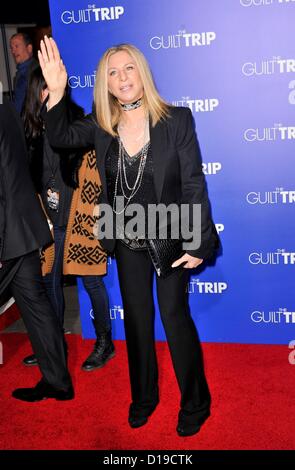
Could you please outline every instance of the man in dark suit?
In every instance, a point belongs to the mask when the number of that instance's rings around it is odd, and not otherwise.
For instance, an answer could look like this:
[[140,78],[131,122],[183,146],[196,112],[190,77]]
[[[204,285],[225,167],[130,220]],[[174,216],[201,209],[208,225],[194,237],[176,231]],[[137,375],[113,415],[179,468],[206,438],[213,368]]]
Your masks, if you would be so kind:
[[74,393],[71,380],[66,363],[66,350],[64,338],[56,317],[51,307],[43,286],[39,255],[39,249],[51,242],[51,236],[46,219],[34,190],[30,177],[28,167],[25,141],[21,121],[14,107],[10,103],[0,104],[0,295],[8,285],[20,310],[42,373],[42,380],[34,388],[22,388],[14,390],[12,396],[18,399],[31,402],[41,400],[45,398],[54,398],[58,400],[68,400],[74,398]]
[[15,61],[17,70],[16,75],[14,81],[14,103],[15,107],[19,114],[21,113],[26,93],[29,75],[32,69],[39,64],[33,56],[33,47],[32,40],[27,33],[21,32],[13,35],[10,39],[10,49]]

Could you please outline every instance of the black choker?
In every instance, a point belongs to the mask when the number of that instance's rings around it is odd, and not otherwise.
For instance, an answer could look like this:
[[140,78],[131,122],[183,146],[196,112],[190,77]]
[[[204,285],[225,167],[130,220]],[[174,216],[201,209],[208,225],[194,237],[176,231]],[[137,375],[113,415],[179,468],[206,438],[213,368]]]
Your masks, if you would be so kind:
[[142,104],[142,97],[134,102],[129,104],[120,104],[124,111],[128,111],[133,110],[139,108]]

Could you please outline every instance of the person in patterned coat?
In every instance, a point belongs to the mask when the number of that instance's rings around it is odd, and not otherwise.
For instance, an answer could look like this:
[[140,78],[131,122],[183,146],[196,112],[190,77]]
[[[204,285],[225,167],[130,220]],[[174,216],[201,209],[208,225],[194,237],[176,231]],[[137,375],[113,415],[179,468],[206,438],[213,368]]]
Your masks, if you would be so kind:
[[[43,75],[39,65],[30,75],[27,94],[24,106],[23,117],[30,161],[31,174],[36,190],[41,197],[44,209],[52,227],[54,244],[43,253],[42,260],[42,269],[46,291],[62,327],[64,322],[63,274],[72,274],[81,276],[85,288],[91,300],[93,315],[93,323],[96,335],[96,340],[93,351],[82,364],[82,369],[88,372],[103,366],[115,355],[112,337],[108,295],[104,284],[103,277],[106,273],[107,259],[106,253],[94,237],[93,232],[95,217],[93,213],[96,201],[100,191],[100,179],[95,163],[95,154],[87,149],[75,153],[71,152],[58,153],[50,145],[44,131],[44,118],[46,114],[46,104],[48,93]],[[84,114],[82,109],[78,106],[67,96],[69,119],[73,120]],[[34,365],[38,362],[33,354],[23,359],[24,365]]]

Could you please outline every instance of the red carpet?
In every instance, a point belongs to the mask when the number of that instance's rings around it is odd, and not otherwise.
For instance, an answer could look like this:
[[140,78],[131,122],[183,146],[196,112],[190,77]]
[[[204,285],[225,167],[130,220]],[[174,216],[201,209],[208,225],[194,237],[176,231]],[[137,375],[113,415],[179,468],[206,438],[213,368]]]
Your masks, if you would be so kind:
[[15,303],[13,303],[5,312],[0,315],[0,332],[12,324],[17,320],[20,318],[20,313]]
[[204,449],[295,449],[294,418],[295,414],[294,383],[295,366],[288,363],[288,346],[274,346],[230,344],[203,344],[207,374],[212,396],[212,414],[196,436],[185,438],[178,437],[175,431],[178,409],[179,395],[166,344],[162,342],[157,345],[159,361],[161,402],[146,426],[139,429],[131,429],[127,423],[128,406],[130,400],[125,342],[116,341],[116,356],[102,369],[88,373],[80,370],[80,365],[92,348],[93,341],[83,341],[79,336],[67,335],[70,352],[70,368],[73,376],[76,393],[75,400],[63,403],[51,400],[30,404],[17,401],[10,397],[11,391],[18,387],[33,386],[40,379],[37,367],[28,368],[21,365],[22,358],[31,352],[26,334],[1,334],[4,353],[4,365],[0,366],[1,381],[0,402],[0,449],[113,449],[183,450]]

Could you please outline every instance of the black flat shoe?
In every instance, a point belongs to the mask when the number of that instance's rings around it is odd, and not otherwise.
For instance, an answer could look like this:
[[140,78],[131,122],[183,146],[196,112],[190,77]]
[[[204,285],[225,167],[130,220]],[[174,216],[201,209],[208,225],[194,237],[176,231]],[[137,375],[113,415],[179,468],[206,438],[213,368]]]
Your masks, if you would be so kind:
[[141,410],[142,415],[138,410],[135,411],[132,404],[129,413],[128,422],[131,428],[136,428],[140,427],[144,425],[148,422],[148,419],[154,411],[158,404],[158,402],[148,411],[145,410],[144,414]]
[[193,425],[178,425],[176,429],[177,433],[180,437],[184,437],[191,436],[199,432],[201,426],[200,424],[197,424]]
[[65,390],[60,390],[55,388],[49,384],[48,384],[42,380],[33,388],[18,388],[12,392],[12,397],[16,398],[16,399],[28,402],[35,402],[50,398],[62,401],[74,399],[74,391],[72,386]]
[[33,354],[28,356],[23,359],[22,363],[27,366],[33,366],[38,365],[38,362],[36,357],[35,354]]
[[208,411],[205,415],[196,422],[192,424],[188,423],[185,423],[180,420],[178,423],[176,430],[178,435],[181,437],[186,437],[191,436],[198,433],[206,420],[210,415],[210,411]]
[[130,416],[128,419],[128,420],[130,427],[135,428],[136,428],[140,427],[144,425],[148,422],[148,417],[144,416],[140,417],[134,417]]

